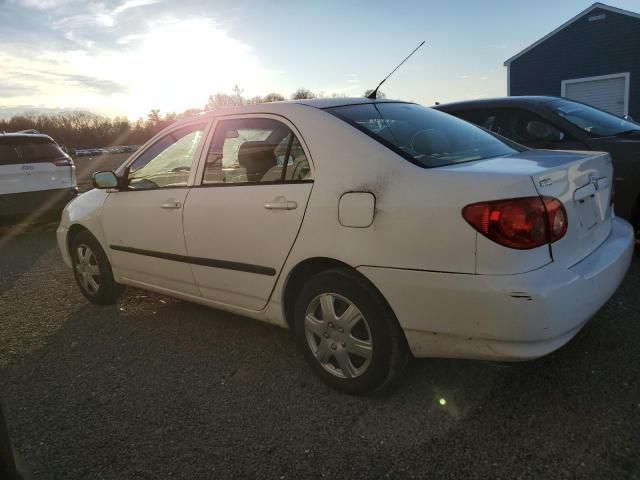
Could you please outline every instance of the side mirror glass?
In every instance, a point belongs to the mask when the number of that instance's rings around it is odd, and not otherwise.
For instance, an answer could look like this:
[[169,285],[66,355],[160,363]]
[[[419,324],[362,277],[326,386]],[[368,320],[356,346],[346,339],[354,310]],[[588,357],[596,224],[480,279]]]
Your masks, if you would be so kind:
[[118,179],[115,173],[111,171],[101,171],[93,174],[93,187],[100,189],[105,189],[118,188],[119,184]]
[[537,120],[533,120],[528,122],[526,128],[527,133],[533,138],[537,140],[542,140],[551,142],[563,140],[565,136],[563,132],[555,127],[546,123]]

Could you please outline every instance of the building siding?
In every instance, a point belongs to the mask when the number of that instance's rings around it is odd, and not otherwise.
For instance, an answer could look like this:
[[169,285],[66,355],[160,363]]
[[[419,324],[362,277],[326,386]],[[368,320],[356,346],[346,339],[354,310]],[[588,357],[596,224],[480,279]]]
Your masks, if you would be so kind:
[[[510,95],[561,95],[561,80],[630,72],[629,114],[636,119],[640,119],[640,19],[598,8],[577,20],[510,63]],[[588,17],[606,15],[605,19],[589,22]]]

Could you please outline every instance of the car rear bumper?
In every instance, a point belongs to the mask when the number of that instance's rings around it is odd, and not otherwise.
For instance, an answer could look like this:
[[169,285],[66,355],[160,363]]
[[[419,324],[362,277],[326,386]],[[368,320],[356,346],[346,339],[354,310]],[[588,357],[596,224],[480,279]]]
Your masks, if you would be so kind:
[[633,256],[634,242],[632,227],[625,221],[615,218],[611,233],[602,245],[574,266],[565,269],[554,262],[531,272],[515,275],[473,275],[368,267],[358,269],[378,287],[393,309],[406,335],[410,347],[415,357],[440,357],[509,360],[523,360],[536,358],[554,351],[570,340],[613,294],[622,281]]
[[5,194],[0,194],[0,215],[4,217],[9,217],[28,216],[33,215],[37,217],[44,213],[61,211],[67,203],[78,195],[78,188],[70,188],[47,190]]

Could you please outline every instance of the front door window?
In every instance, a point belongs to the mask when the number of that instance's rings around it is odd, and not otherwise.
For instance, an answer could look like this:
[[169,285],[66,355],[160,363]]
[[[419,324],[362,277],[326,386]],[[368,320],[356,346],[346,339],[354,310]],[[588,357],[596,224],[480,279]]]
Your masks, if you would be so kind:
[[129,166],[128,186],[132,190],[182,187],[186,186],[194,159],[199,145],[202,140],[205,124],[194,124],[177,129],[167,134],[152,145]]

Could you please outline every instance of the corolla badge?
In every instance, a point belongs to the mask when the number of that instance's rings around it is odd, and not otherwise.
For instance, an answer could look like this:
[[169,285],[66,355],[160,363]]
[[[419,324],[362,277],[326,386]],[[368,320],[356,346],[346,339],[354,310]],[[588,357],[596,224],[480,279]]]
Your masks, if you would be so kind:
[[552,185],[553,183],[552,179],[550,178],[544,178],[539,181],[540,188],[541,187],[548,187]]

